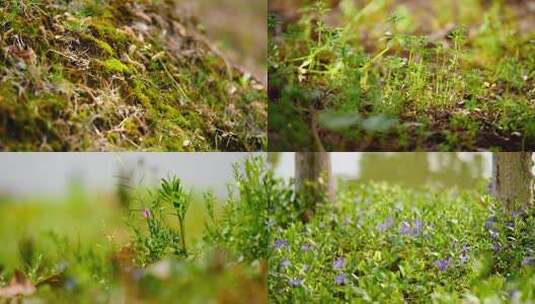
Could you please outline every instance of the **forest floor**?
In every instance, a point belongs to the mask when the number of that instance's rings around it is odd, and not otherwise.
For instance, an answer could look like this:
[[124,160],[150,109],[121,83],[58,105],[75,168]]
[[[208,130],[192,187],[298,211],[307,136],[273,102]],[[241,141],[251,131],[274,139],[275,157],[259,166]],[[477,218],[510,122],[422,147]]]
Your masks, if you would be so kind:
[[260,150],[266,147],[267,106],[265,86],[241,67],[226,58],[213,42],[203,35],[200,24],[204,21],[186,17],[171,1],[152,1],[80,0],[69,2],[54,0],[26,1],[4,1],[0,13],[0,150],[77,151],[81,150],[100,151],[120,150],[195,151],[231,150],[248,151]]
[[535,62],[532,55],[535,50],[535,1],[398,1],[375,0],[371,1],[302,1],[270,1],[268,65],[269,77],[269,148],[274,151],[352,150],[357,151],[375,150],[396,151],[412,150],[445,151],[460,150],[473,151],[498,149],[510,151],[535,149]]
[[276,193],[282,193],[270,213],[271,233],[269,268],[269,280],[270,301],[278,303],[532,303],[535,299],[535,214],[523,212],[506,213],[484,190],[444,191],[417,190],[385,183],[363,183],[347,182],[339,185],[335,204],[325,202],[317,208],[314,215],[305,224],[302,220],[305,206],[289,199],[292,187],[281,185]]
[[220,201],[209,193],[193,195],[176,179],[163,180],[158,188],[148,189],[121,188],[118,196],[106,194],[89,194],[75,189],[64,199],[0,199],[0,303],[176,303],[177,299],[182,303],[267,304],[267,234],[266,230],[267,208],[263,181],[266,172],[260,158],[250,158],[244,163],[245,171],[235,172],[237,186],[228,185],[235,193]]

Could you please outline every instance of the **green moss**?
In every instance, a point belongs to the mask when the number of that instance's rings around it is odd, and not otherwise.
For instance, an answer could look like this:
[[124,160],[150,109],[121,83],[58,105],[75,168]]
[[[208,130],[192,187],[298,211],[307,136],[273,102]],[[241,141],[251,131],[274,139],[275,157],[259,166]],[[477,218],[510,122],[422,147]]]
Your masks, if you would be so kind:
[[108,53],[108,54],[112,56],[115,55],[115,52],[113,48],[106,42],[95,38],[93,41],[103,50]]
[[107,1],[95,0],[85,0],[83,5],[81,9],[75,12],[78,15],[82,17],[112,17],[111,11],[108,8]]
[[69,105],[69,101],[63,96],[59,95],[49,95],[41,97],[29,100],[29,106],[34,106],[37,110],[35,114],[43,117],[52,118],[59,118],[63,110]]
[[[238,76],[235,82],[226,76],[224,62],[195,38],[184,41],[185,47],[196,52],[195,60],[182,60],[173,55],[171,42],[175,39],[172,28],[173,21],[188,27],[182,16],[171,16],[166,12],[175,12],[174,8],[168,2],[136,1],[136,8],[131,6],[132,1],[106,0],[87,0],[73,1],[55,0],[43,1],[23,0],[6,2],[0,10],[0,32],[4,33],[0,49],[19,38],[36,54],[35,68],[15,73],[13,55],[8,52],[0,52],[0,78],[7,79],[6,83],[0,85],[0,149],[13,150],[35,150],[138,149],[159,151],[166,150],[257,150],[262,148],[250,139],[251,125],[265,125],[265,117],[251,113],[255,119],[251,124],[242,120],[246,117],[239,112],[251,110],[245,97],[254,91],[250,86],[240,85]],[[150,15],[160,14],[163,22],[147,23],[151,33],[167,33],[164,38],[160,35],[144,35],[144,44],[120,29],[144,20],[135,13],[140,12]],[[220,132],[241,138],[228,147],[221,147],[221,142],[214,139]],[[231,102],[235,107],[236,115],[228,116],[224,111]],[[230,98],[227,93],[229,82],[238,89]],[[125,81],[111,79],[110,74],[125,74]],[[97,146],[102,139],[106,142],[104,147]],[[128,58],[119,57],[128,54]],[[188,144],[183,146],[187,138]]]
[[6,82],[2,82],[4,83],[0,83],[0,105],[5,105],[6,102],[11,102],[16,96],[16,94],[12,85]]
[[115,58],[111,58],[101,62],[102,66],[104,67],[106,71],[114,73],[124,73],[129,74],[132,72],[129,67],[122,63],[122,62]]
[[142,105],[146,106],[150,105],[150,100],[144,93],[145,86],[144,85],[142,82],[136,79],[133,82],[133,92],[135,96]]
[[138,124],[132,117],[130,117],[126,119],[123,124],[124,128],[126,129],[128,133],[135,133],[137,132]]
[[175,117],[174,122],[175,123],[179,126],[183,128],[190,128],[191,126],[191,121],[187,119],[183,116],[181,115],[177,115],[179,116]]
[[116,26],[105,20],[99,19],[92,19],[89,23],[91,27],[95,29],[100,37],[109,41],[113,41],[115,43],[129,43],[130,41],[129,37],[123,33],[118,30]]
[[103,50],[106,54],[111,56],[115,56],[115,50],[106,42],[96,38],[90,35],[83,34],[82,37],[94,43],[99,49]]
[[119,134],[117,133],[111,132],[107,134],[106,139],[112,144],[118,144],[120,139]]
[[62,24],[65,28],[67,30],[72,32],[83,33],[87,31],[88,27],[86,23],[79,19],[75,18],[70,18],[72,19],[65,20]]

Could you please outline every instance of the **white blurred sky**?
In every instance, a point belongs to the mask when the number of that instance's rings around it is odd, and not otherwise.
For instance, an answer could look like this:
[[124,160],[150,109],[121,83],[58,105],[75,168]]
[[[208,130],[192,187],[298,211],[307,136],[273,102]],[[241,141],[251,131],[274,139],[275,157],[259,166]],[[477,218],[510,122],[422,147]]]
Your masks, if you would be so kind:
[[[362,155],[362,153],[337,152],[331,153],[332,161],[332,170],[335,175],[351,177],[354,178],[359,176],[360,170],[358,161]],[[294,165],[294,152],[281,153],[280,165],[276,167],[276,172],[278,175],[286,178],[293,177],[295,168]],[[492,157],[491,153],[478,153],[459,152],[459,158],[468,160],[472,158],[477,154],[483,155],[485,160],[485,177],[487,178],[491,176],[491,170],[492,166],[491,161]],[[429,153],[428,161],[430,162],[430,169],[438,170],[438,164],[433,156],[434,153]],[[387,154],[392,154],[396,152],[388,152]]]
[[181,178],[187,187],[194,187],[200,190],[212,189],[219,196],[226,195],[226,184],[233,182],[233,176],[232,165],[242,160],[253,153],[0,153],[0,193],[17,196],[31,197],[36,195],[43,196],[53,196],[64,195],[68,189],[73,179],[77,179],[88,191],[113,191],[118,181],[117,176],[120,168],[137,168],[133,179],[135,184],[144,185],[157,183],[161,177],[166,177],[173,174]]
[[[120,168],[137,168],[133,180],[136,185],[156,184],[160,178],[173,174],[181,178],[188,187],[193,187],[202,191],[211,189],[219,196],[226,195],[227,184],[233,182],[232,165],[255,153],[0,153],[0,195],[5,194],[19,196],[46,196],[65,195],[73,179],[77,179],[90,191],[113,191],[118,181],[117,176]],[[332,167],[335,175],[355,178],[359,176],[359,160],[363,153],[332,153]],[[275,171],[277,175],[288,178],[294,175],[294,153],[281,153],[281,159]],[[485,177],[490,177],[491,171],[491,153],[482,153],[485,160]],[[430,152],[429,162],[432,169],[439,170],[438,164]],[[462,159],[470,159],[477,153],[458,153]],[[138,164],[143,159],[143,166]]]

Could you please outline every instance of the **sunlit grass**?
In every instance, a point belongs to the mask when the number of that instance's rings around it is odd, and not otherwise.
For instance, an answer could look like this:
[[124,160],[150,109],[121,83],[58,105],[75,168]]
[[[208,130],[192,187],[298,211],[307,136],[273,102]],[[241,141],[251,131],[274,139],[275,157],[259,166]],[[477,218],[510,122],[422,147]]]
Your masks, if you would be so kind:
[[535,122],[533,59],[535,33],[521,25],[522,16],[511,2],[493,1],[486,5],[476,1],[457,2],[437,1],[426,3],[418,1],[399,2],[373,0],[357,6],[353,1],[345,1],[335,10],[330,8],[326,1],[318,1],[298,9],[290,8],[291,13],[299,13],[299,19],[285,20],[287,12],[274,10],[268,21],[270,29],[269,57],[270,85],[270,148],[277,151],[290,150],[444,150],[468,150],[489,149],[516,150],[532,148],[535,143]]

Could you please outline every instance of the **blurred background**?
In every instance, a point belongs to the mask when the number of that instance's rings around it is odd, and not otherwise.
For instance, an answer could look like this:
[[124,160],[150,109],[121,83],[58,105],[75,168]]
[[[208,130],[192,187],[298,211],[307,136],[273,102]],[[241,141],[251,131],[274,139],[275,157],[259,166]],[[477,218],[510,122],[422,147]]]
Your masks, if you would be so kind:
[[[492,153],[470,153],[466,152],[450,153],[441,153],[437,152],[431,153],[424,152],[406,153],[390,153],[331,153],[331,158],[333,174],[338,178],[362,182],[373,181],[383,181],[415,188],[425,188],[444,189],[449,188],[468,189],[478,187],[486,187],[490,180],[492,169]],[[270,153],[268,158],[271,166],[275,169],[276,174],[282,177],[289,178],[294,176],[294,153],[287,152],[283,153]]]
[[227,191],[226,184],[233,181],[233,164],[245,159],[250,154],[244,153],[115,153],[0,153],[0,167],[3,173],[0,177],[0,195],[4,197],[25,198],[54,198],[66,196],[75,189],[88,194],[111,192],[115,191],[118,185],[127,183],[131,187],[138,187],[145,188],[157,185],[162,178],[174,175],[182,179],[186,187],[196,189],[200,192],[210,189],[220,198],[225,198]]
[[267,80],[266,60],[267,56],[267,0],[179,0],[179,6],[187,15],[194,16],[199,22],[201,29],[205,30],[207,35],[211,42],[215,43],[231,62],[240,66],[250,73],[256,78],[266,84]]
[[[519,28],[526,32],[533,32],[535,21],[535,0],[435,0],[431,1],[425,0],[383,0],[389,11],[402,18],[400,25],[404,31],[424,33],[432,32],[452,23],[463,24],[480,23],[484,21],[482,10],[488,9],[494,4],[499,3],[504,5],[508,10],[508,18],[517,18]],[[345,20],[354,16],[355,8],[361,8],[370,3],[372,0],[322,0],[330,10],[324,21],[333,26],[340,26]],[[277,15],[286,21],[295,22],[299,16],[303,8],[320,2],[316,0],[269,0],[269,12]]]
[[[227,194],[227,184],[233,183],[233,164],[239,164],[252,153],[53,153],[49,154],[37,153],[1,153],[0,158],[0,167],[5,174],[0,175],[0,196],[5,200],[30,200],[35,199],[52,200],[68,196],[86,199],[107,193],[112,199],[120,200],[120,187],[146,189],[158,185],[160,179],[172,175],[181,178],[185,185],[198,195],[210,188],[219,199],[224,199]],[[467,152],[449,153],[428,153],[424,152],[406,153],[341,153],[331,153],[333,172],[339,178],[361,181],[385,181],[415,187],[427,186],[440,187],[474,187],[478,182],[491,178],[491,153],[471,153]],[[277,175],[285,178],[294,177],[294,152],[268,153],[268,160]]]

